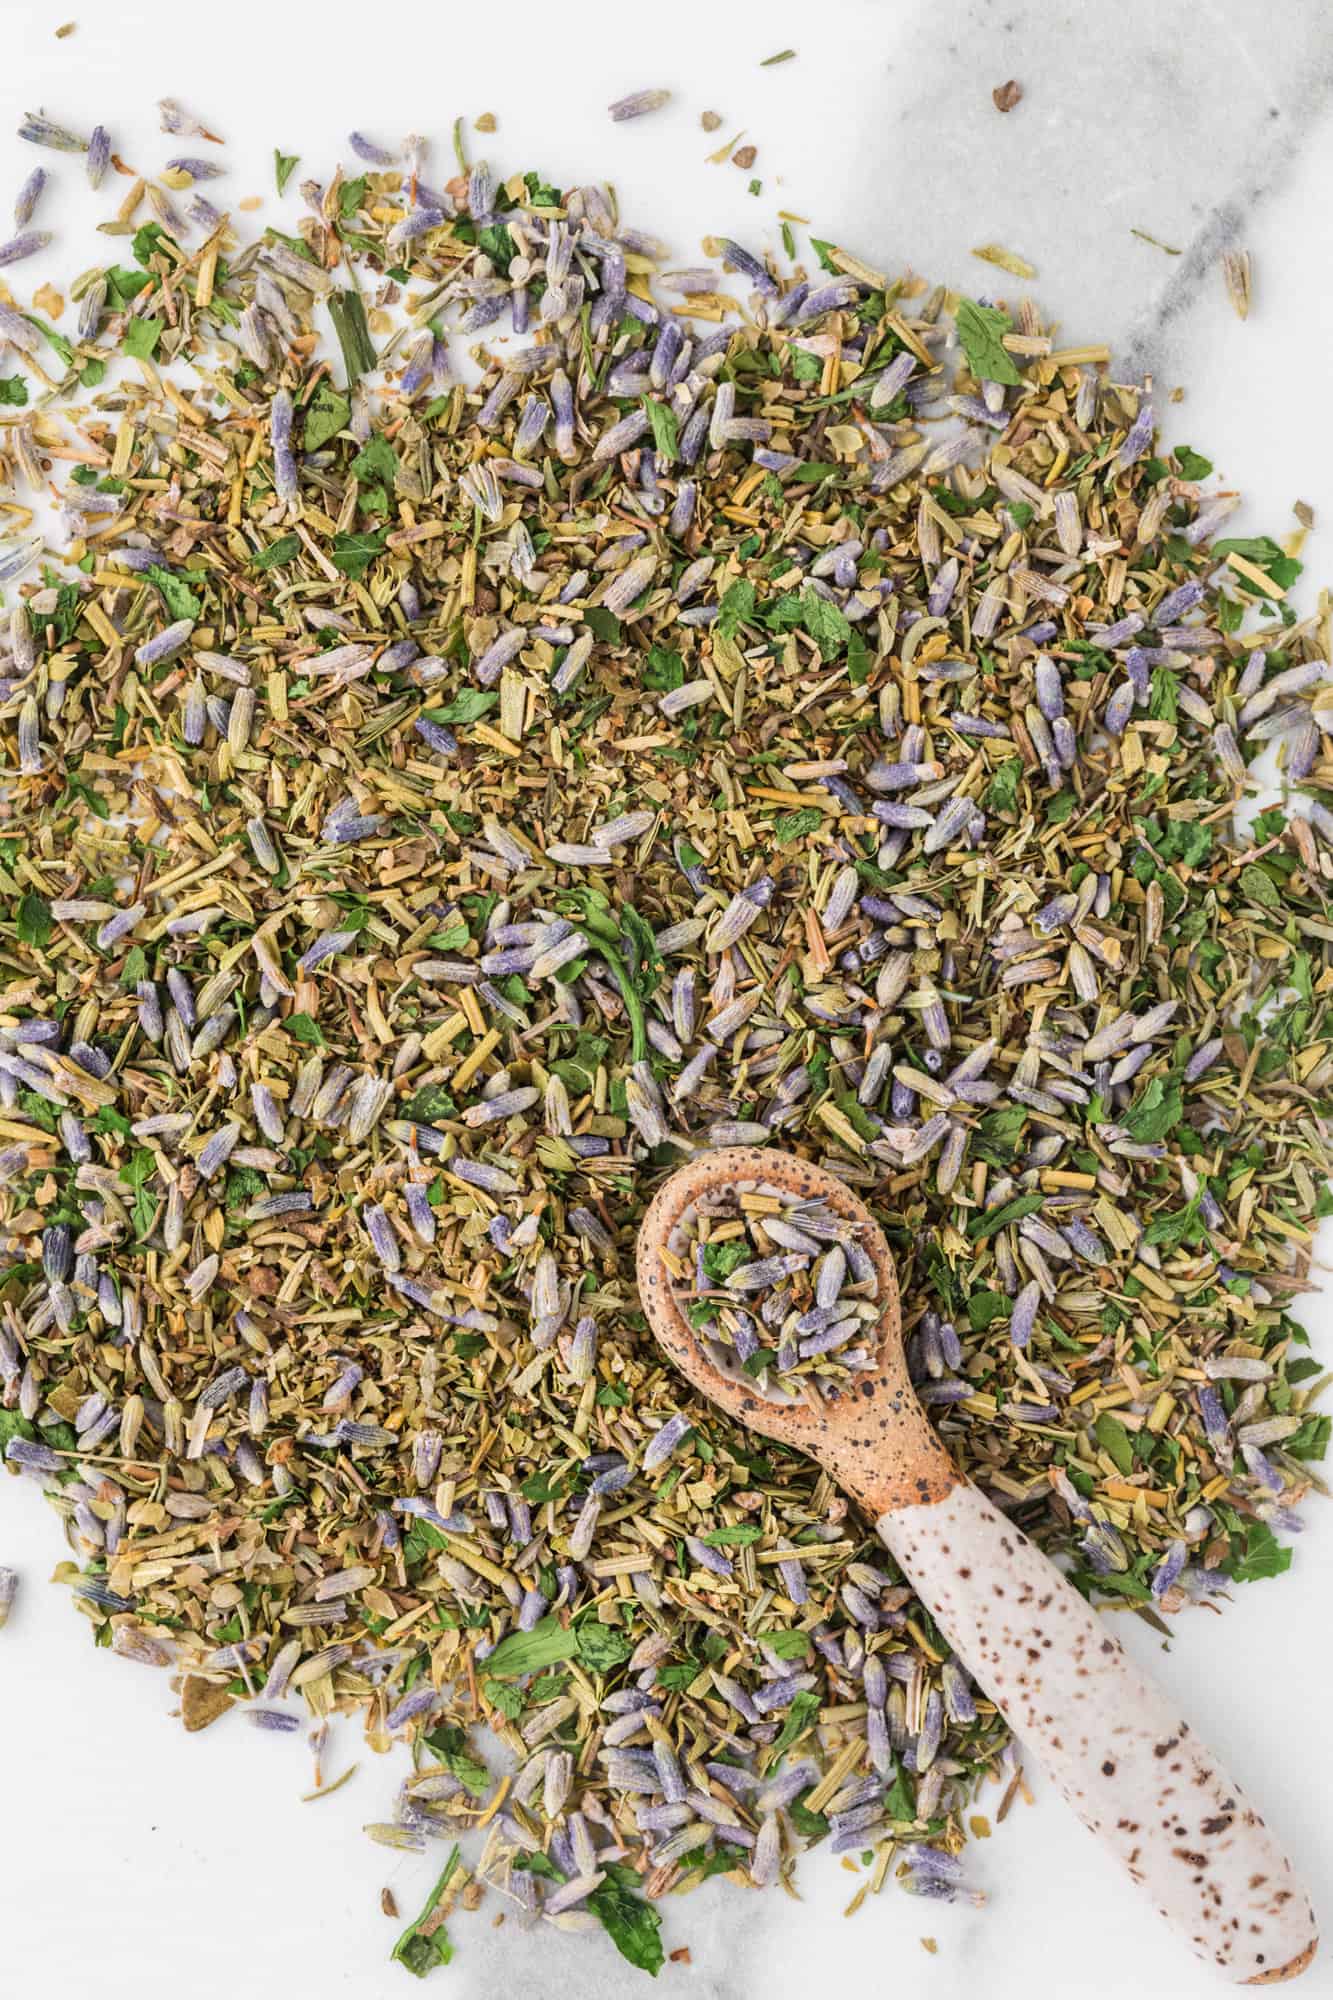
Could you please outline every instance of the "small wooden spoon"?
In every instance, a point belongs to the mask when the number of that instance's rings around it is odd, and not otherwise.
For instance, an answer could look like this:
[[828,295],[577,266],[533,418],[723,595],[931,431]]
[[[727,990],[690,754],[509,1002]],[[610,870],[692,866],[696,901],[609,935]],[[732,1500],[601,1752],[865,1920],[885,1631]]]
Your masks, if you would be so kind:
[[[828,1171],[776,1149],[730,1148],[701,1154],[668,1178],[646,1213],[638,1239],[638,1285],[649,1323],[668,1355],[692,1384],[743,1425],[813,1456],[874,1519],[879,1534],[965,1665],[1080,1816],[1194,1951],[1239,1983],[1270,1983],[1296,1976],[1312,1961],[1319,1938],[1311,1905],[1280,1846],[1236,1785],[1051,1562],[955,1468],[918,1403],[906,1370],[894,1263],[883,1235],[863,1203]],[[878,1368],[854,1378],[847,1392],[820,1396],[818,1409],[778,1391],[766,1395],[718,1352],[711,1359],[680,1310],[660,1251],[684,1247],[684,1226],[700,1199],[726,1191],[817,1199],[858,1227],[858,1240],[875,1264],[882,1309]]]

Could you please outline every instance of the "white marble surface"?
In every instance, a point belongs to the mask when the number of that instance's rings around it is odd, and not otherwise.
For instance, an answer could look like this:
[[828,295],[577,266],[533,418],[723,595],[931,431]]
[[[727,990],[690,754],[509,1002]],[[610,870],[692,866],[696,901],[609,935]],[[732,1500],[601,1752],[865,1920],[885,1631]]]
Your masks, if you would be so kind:
[[[176,3],[7,0],[0,13],[0,186],[16,186],[35,158],[9,135],[30,106],[85,128],[103,118],[126,157],[151,166],[180,149],[154,132],[157,97],[178,94],[225,132],[237,170],[228,192],[270,194],[274,142],[322,173],[347,128],[430,131],[443,148],[454,114],[497,113],[491,157],[507,170],[536,164],[557,181],[612,175],[627,214],[690,258],[708,230],[772,242],[781,205],[879,264],[913,267],[979,293],[1010,284],[968,255],[972,244],[998,240],[1038,266],[1037,292],[1074,340],[1109,338],[1120,357],[1188,390],[1171,423],[1252,497],[1246,526],[1281,535],[1297,497],[1316,507],[1311,573],[1326,565],[1333,490],[1333,414],[1323,385],[1333,324],[1333,16],[1319,1],[973,0],[766,0],[766,4],[440,6],[327,0],[319,7],[240,0],[207,12]],[[196,1739],[180,1734],[164,1678],[93,1651],[63,1592],[43,1583],[62,1547],[37,1492],[8,1481],[0,1495],[0,1558],[22,1569],[23,1596],[0,1645],[0,1959],[7,1993],[211,2000],[405,1996],[405,1973],[386,1963],[395,1928],[377,1909],[383,1882],[410,1911],[430,1880],[431,1862],[370,1847],[359,1828],[389,1807],[392,1773],[364,1749],[355,1781],[328,1803],[301,1805],[310,1765],[300,1746],[224,1724]],[[717,1885],[665,1908],[667,1947],[691,1950],[659,1983],[682,2000],[788,2000],[889,1989],[921,1999],[1204,2000],[1221,1986],[1174,1944],[1054,1798],[1041,1797],[971,1853],[987,1908],[943,1908],[887,1893],[847,1924],[839,1915],[857,1880],[824,1855],[804,1868],[801,1902]],[[1168,1650],[1137,1624],[1125,1635],[1288,1836],[1327,1923],[1333,1924],[1329,1642],[1333,1632],[1333,1510],[1316,1507],[1287,1577],[1245,1589],[1222,1616],[1191,1612]],[[487,1912],[453,1924],[458,1956],[433,1989],[466,2000],[490,1993],[609,2000],[641,1981],[604,1942],[491,1929]],[[62,230],[50,264],[68,275],[108,254],[75,162],[47,155],[59,188],[39,221]],[[760,200],[734,167],[707,166],[698,113],[710,105],[759,145]],[[1231,241],[1253,253],[1255,306],[1246,325],[1226,305],[1216,256]],[[602,107],[623,91],[662,84],[678,93],[668,111],[638,126],[611,128]],[[990,89],[1012,75],[1027,94],[1008,117],[993,110]],[[1313,1299],[1304,1316],[1329,1349],[1333,1310]],[[1333,1996],[1333,1951],[1299,1990]],[[358,1754],[349,1729],[329,1754],[331,1770]],[[1174,258],[1130,235],[1136,227],[1182,249]],[[797,61],[765,71],[759,59],[789,45]]]

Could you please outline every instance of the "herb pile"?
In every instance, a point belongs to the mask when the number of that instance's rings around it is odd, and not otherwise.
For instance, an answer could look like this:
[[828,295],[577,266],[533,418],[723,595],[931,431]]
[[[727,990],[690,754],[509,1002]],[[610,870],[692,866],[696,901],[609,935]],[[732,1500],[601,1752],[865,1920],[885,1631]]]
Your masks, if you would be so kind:
[[[417,1973],[448,1957],[443,1915],[485,1886],[563,1928],[604,1927],[637,1966],[662,1963],[658,1898],[717,1872],[769,1884],[814,1840],[868,1859],[861,1886],[958,1895],[968,1800],[1008,1759],[1005,1732],[863,1522],[813,1464],[735,1430],[666,1368],[634,1296],[634,1229],[657,1183],[696,1147],[760,1140],[806,1152],[865,1194],[896,1251],[913,1376],[958,1462],[1092,1593],[1154,1618],[1281,1568],[1330,1429],[1291,1300],[1303,1289],[1328,1166],[1333,818],[1327,618],[1293,611],[1294,545],[1224,534],[1234,504],[1196,451],[1160,444],[1148,395],[1109,376],[1105,349],[1058,347],[1026,300],[1012,311],[883,275],[831,243],[794,277],[733,242],[688,269],[619,217],[609,193],[387,150],[354,135],[357,171],[300,183],[300,220],[251,238],[221,199],[212,137],[171,104],[163,122],[189,144],[158,178],[126,181],[115,262],[76,282],[77,328],[0,301],[0,471],[11,493],[2,650],[0,1431],[9,1468],[44,1485],[71,1547],[61,1573],[100,1644],[179,1674],[188,1725],[237,1711],[275,1732],[355,1711],[375,1749],[409,1736],[416,1768],[377,1838],[410,1848],[484,1828],[396,1952]],[[1282,802],[1237,828],[1258,752],[1277,752]],[[111,171],[110,144],[29,119],[23,135]],[[63,545],[24,517],[58,488]],[[15,287],[41,229],[0,251]]]

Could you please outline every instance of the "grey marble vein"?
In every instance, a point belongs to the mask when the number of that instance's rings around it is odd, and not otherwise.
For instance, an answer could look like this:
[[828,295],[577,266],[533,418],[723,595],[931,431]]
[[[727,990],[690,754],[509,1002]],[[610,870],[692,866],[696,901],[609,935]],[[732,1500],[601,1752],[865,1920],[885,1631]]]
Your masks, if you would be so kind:
[[[1250,0],[1216,0],[1196,5],[1128,0],[1110,9],[1027,0],[967,0],[962,6],[856,9],[853,58],[867,77],[853,105],[835,210],[813,212],[890,271],[910,263],[925,274],[981,296],[1034,294],[1072,342],[1107,338],[1125,374],[1175,365],[1178,321],[1202,289],[1221,288],[1220,252],[1243,241],[1255,215],[1284,187],[1315,130],[1328,118],[1333,87],[1333,11],[1318,5],[1265,6]],[[971,250],[997,241],[1038,267],[1028,287],[975,259]],[[1023,85],[1023,101],[1006,116],[995,112],[989,92],[1011,75]],[[1137,228],[1182,252],[1176,258],[1133,235]]]

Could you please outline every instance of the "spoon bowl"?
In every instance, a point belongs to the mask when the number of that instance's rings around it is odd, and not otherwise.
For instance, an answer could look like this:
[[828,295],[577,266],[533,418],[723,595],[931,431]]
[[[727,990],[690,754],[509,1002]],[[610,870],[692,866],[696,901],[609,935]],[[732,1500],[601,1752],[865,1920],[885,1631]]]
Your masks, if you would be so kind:
[[[958,1473],[936,1437],[911,1388],[903,1348],[896,1268],[884,1234],[862,1201],[827,1169],[776,1149],[735,1147],[700,1154],[666,1180],[644,1216],[638,1239],[637,1268],[641,1302],[656,1338],[683,1375],[743,1426],[807,1453],[825,1465],[841,1486],[875,1517],[902,1505],[939,1499],[960,1482]],[[766,1392],[704,1344],[687,1321],[660,1252],[674,1250],[699,1203],[717,1195],[744,1193],[819,1201],[850,1224],[874,1265],[881,1313],[874,1330],[877,1366],[828,1388],[811,1388],[808,1400]]]

